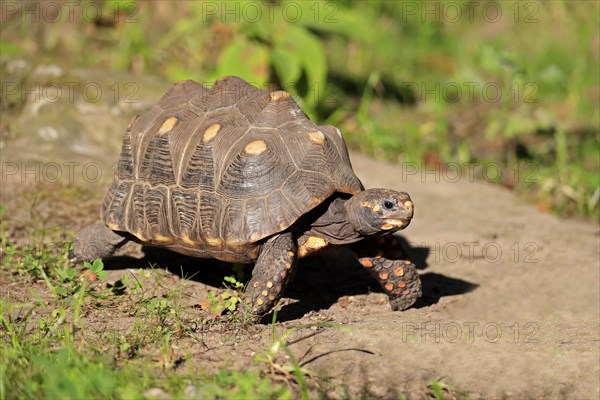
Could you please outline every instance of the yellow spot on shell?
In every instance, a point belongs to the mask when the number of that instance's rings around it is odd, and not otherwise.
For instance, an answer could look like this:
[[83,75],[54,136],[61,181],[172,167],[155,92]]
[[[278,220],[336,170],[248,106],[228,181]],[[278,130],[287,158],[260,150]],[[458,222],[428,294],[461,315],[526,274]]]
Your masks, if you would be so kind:
[[222,239],[218,238],[206,238],[206,242],[211,246],[215,247],[219,247],[222,245],[223,241]]
[[380,209],[380,208],[379,204],[375,204],[372,209],[374,212],[378,212]]
[[165,236],[163,235],[157,234],[153,236],[152,241],[154,243],[171,243],[174,241],[172,237]]
[[207,128],[203,135],[203,142],[207,142],[213,139],[219,131],[221,129],[221,125],[217,123],[218,124],[213,124]]
[[288,92],[284,91],[276,91],[269,94],[271,99],[276,101],[282,99],[289,98],[290,96],[290,94]]
[[273,283],[272,281],[268,281],[266,284],[267,288],[271,288],[273,287]]
[[148,242],[148,239],[144,236],[142,232],[137,231],[135,232],[130,232],[141,241],[144,242]]
[[257,304],[260,305],[264,304],[264,300],[261,298],[260,298],[257,300]]
[[319,145],[324,143],[325,139],[325,137],[323,133],[319,131],[310,131],[308,134],[309,138],[311,141],[312,142]]
[[264,296],[267,296],[268,295],[268,291],[266,290],[264,290],[260,293]]
[[160,135],[164,134],[170,131],[175,127],[179,120],[178,121],[177,117],[172,116],[174,117],[170,117],[163,122],[159,129],[157,133]]
[[316,251],[326,246],[327,246],[328,242],[324,239],[316,236],[310,236],[304,244],[299,247],[298,252],[299,257],[303,257],[308,254]]
[[252,142],[251,142],[245,146],[244,151],[249,154],[255,155],[259,155],[263,153],[263,152],[267,150],[267,146],[265,142],[262,140],[257,140]]
[[184,235],[180,237],[180,241],[185,244],[191,246],[196,246],[198,243],[193,240],[188,236],[186,235]]

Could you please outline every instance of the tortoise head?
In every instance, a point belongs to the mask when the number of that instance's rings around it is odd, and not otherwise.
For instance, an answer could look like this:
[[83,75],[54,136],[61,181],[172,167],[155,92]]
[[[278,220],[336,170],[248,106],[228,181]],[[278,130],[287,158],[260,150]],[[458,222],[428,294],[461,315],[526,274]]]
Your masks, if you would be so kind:
[[369,189],[356,194],[345,203],[348,219],[358,233],[365,236],[391,233],[406,228],[409,224],[413,216],[413,204],[410,197],[407,193],[386,189]]

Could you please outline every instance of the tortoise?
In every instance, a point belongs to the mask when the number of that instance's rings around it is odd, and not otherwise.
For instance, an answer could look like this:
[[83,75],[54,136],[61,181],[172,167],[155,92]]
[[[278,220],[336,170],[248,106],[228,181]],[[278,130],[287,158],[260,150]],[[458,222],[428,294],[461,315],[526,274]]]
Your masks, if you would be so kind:
[[231,262],[255,264],[242,301],[255,317],[266,315],[281,297],[295,270],[298,259],[329,246],[351,245],[359,261],[382,286],[394,310],[405,310],[421,296],[421,282],[414,266],[392,233],[407,227],[413,215],[413,203],[407,193],[382,188],[366,189],[353,171],[345,142],[339,130],[332,126],[316,126],[286,91],[263,91],[236,77],[225,77],[216,81],[211,90],[191,80],[176,83],[149,111],[132,119],[127,128],[113,182],[101,207],[102,224],[91,225],[78,232],[73,247],[73,260],[80,261],[111,257],[119,247],[130,241],[166,248],[185,255]]

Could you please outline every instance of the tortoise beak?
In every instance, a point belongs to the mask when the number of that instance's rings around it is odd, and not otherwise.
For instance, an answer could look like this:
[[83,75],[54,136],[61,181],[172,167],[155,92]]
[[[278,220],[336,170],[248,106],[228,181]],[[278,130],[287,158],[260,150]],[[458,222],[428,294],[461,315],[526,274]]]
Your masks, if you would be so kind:
[[393,229],[402,229],[407,227],[412,219],[414,210],[413,204],[411,200],[407,200],[403,201],[398,201],[399,209],[391,215],[386,216],[383,221],[382,229],[386,230]]

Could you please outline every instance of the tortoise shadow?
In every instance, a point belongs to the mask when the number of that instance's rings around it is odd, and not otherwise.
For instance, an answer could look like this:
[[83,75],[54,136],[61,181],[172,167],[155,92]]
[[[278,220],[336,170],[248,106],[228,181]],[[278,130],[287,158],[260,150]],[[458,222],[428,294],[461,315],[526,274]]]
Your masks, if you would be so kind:
[[104,261],[104,269],[109,270],[132,269],[164,269],[181,278],[215,287],[223,287],[224,278],[233,274],[231,264],[214,259],[201,259],[187,256],[162,248],[146,246],[142,246],[143,257],[138,258],[125,255],[113,257]]
[[[308,312],[329,308],[343,296],[363,295],[371,292],[378,293],[384,293],[382,288],[358,262],[350,250],[345,250],[334,256],[326,254],[314,256],[301,260],[296,277],[287,289],[286,296],[300,301],[282,307],[278,314],[278,320],[282,322],[300,318]],[[423,295],[412,308],[421,308],[433,305],[439,302],[442,297],[464,294],[475,290],[479,285],[460,279],[452,278],[438,273],[429,272],[420,274],[423,290]],[[404,247],[419,271],[427,268],[426,258],[429,253],[429,248],[413,248],[403,239]]]
[[[286,290],[285,296],[299,301],[284,305],[278,313],[278,318],[280,322],[298,319],[309,312],[329,308],[344,296],[363,295],[371,292],[383,293],[383,289],[358,262],[350,249],[343,247],[335,251],[312,255],[300,260],[295,277]],[[143,247],[144,257],[138,258],[124,256],[116,257],[105,261],[105,269],[147,268],[151,267],[165,269],[182,278],[216,287],[223,287],[224,278],[234,274],[230,263],[209,259],[200,259],[181,255],[162,248],[150,247]],[[420,273],[423,289],[423,294],[413,307],[421,308],[437,304],[442,297],[464,294],[476,289],[478,285],[462,280],[431,272]],[[403,237],[398,235],[406,251],[418,269],[423,270],[428,267],[427,260],[430,252],[428,247],[412,247]],[[251,264],[245,267],[245,276],[249,279],[251,275]],[[270,321],[272,316],[268,315],[263,321]]]

